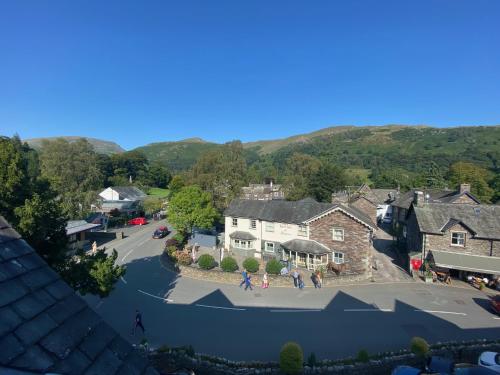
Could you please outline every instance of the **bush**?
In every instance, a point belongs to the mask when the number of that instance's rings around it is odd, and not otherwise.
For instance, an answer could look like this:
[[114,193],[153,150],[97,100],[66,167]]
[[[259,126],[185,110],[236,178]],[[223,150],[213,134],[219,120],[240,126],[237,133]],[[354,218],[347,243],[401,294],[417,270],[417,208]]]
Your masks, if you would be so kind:
[[259,262],[254,258],[248,258],[243,262],[243,266],[248,272],[253,273],[257,272],[259,269]]
[[198,260],[198,264],[200,267],[201,268],[207,270],[214,268],[216,265],[215,259],[211,255],[207,254],[204,254],[200,256]]
[[277,260],[274,258],[268,261],[266,265],[266,272],[269,274],[279,275],[282,267],[283,267],[281,263]]
[[307,363],[309,367],[313,367],[317,365],[317,361],[316,357],[314,353],[311,353],[307,360]]
[[233,272],[237,270],[239,268],[237,263],[235,259],[231,257],[228,256],[228,257],[223,258],[220,265],[223,271],[228,272]]
[[293,342],[288,342],[283,345],[280,354],[280,368],[283,373],[289,375],[293,375],[300,374],[303,369],[303,352],[301,348],[297,343]]
[[169,238],[171,239],[167,239],[165,243],[165,247],[167,248],[171,246],[173,246],[177,248],[179,247],[179,242],[174,238]]
[[182,265],[190,265],[192,262],[192,258],[190,254],[186,252],[177,252],[176,254],[177,262]]
[[171,238],[176,240],[178,244],[178,246],[184,244],[186,240],[185,236],[178,232]]
[[177,251],[178,250],[177,247],[173,246],[167,246],[165,250],[170,257],[175,258],[175,254]]
[[369,361],[369,355],[367,351],[363,349],[359,351],[356,358],[358,362],[360,362],[365,363]]
[[420,337],[413,337],[411,340],[410,345],[410,349],[415,355],[423,357],[424,356],[428,353],[429,349],[429,345],[426,341],[426,340]]

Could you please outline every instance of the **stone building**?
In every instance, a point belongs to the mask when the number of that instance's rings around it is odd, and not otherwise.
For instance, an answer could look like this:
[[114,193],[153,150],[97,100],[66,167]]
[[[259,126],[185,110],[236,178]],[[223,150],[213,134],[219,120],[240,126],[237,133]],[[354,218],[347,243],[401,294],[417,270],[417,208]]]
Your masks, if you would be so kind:
[[500,206],[463,203],[426,203],[421,197],[422,193],[418,192],[408,214],[406,227],[407,245],[410,254],[421,261],[428,260],[434,262],[436,266],[450,270],[458,276],[461,271],[494,275],[500,275]]
[[285,199],[285,195],[281,184],[275,184],[274,185],[272,181],[268,184],[251,184],[248,186],[242,188],[242,194],[241,198],[251,200],[279,200]]
[[309,197],[300,201],[285,201],[281,200],[261,201],[237,199],[233,200],[225,212],[225,246],[227,250],[234,251],[259,258],[276,258],[290,261],[295,266],[311,269],[326,265],[330,262],[344,265],[346,271],[355,274],[367,274],[371,271],[372,243],[372,234],[376,226],[367,215],[355,208],[339,204],[319,203]]

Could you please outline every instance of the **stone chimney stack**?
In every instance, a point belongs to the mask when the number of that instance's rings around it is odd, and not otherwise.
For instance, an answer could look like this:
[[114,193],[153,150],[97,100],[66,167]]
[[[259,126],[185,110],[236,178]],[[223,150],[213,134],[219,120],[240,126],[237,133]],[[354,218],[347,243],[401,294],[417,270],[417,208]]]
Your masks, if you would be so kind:
[[461,185],[460,183],[459,189],[459,193],[461,194],[466,192],[470,192],[470,188],[471,188],[470,184],[466,183],[462,183]]
[[414,194],[413,200],[413,204],[417,207],[422,207],[424,204],[425,203],[424,198],[424,193],[421,191],[415,191]]

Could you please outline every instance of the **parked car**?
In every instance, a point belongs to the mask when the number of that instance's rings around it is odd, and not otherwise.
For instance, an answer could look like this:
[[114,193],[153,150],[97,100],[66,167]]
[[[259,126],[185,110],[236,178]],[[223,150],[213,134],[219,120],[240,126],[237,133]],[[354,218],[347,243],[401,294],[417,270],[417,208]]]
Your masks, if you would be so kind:
[[500,295],[497,295],[491,299],[491,307],[492,309],[495,313],[500,315]]
[[[500,353],[486,351],[488,352],[483,352],[480,356],[478,360],[478,365],[487,368],[496,372],[496,373],[500,373]],[[498,304],[500,304],[500,300],[497,295],[497,314],[498,312]]]
[[143,225],[148,224],[147,219],[144,217],[137,217],[128,221],[128,225]]
[[160,239],[165,237],[168,233],[169,232],[167,227],[165,226],[161,226],[154,231],[153,236],[154,239]]

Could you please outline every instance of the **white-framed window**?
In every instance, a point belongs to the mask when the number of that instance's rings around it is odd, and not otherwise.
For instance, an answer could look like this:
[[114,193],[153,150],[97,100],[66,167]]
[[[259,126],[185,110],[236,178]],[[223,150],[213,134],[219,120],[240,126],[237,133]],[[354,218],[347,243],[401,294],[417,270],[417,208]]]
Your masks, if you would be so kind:
[[281,223],[280,225],[281,233],[284,234],[289,234],[290,232],[290,230],[292,226],[291,224],[287,224]]
[[232,225],[233,227],[237,227],[238,225],[238,220],[237,218],[233,218],[232,221]]
[[256,221],[255,219],[251,219],[250,222],[249,228],[252,229],[256,229]]
[[333,228],[332,233],[332,239],[335,241],[344,241],[344,230],[341,228]]
[[299,225],[298,230],[298,231],[297,235],[300,236],[307,237],[307,226],[305,225]]
[[233,246],[236,248],[244,249],[248,249],[252,248],[252,241],[247,240],[243,240],[235,239],[233,242]]
[[265,251],[268,252],[274,252],[275,248],[275,244],[272,242],[265,242]]
[[340,252],[334,252],[334,258],[333,256],[334,263],[339,264],[345,263],[344,262],[344,254]]
[[272,222],[266,222],[265,225],[265,231],[268,232],[274,232],[274,223]]
[[451,245],[454,246],[459,246],[464,247],[465,245],[466,237],[466,233],[464,232],[452,232],[451,235]]

